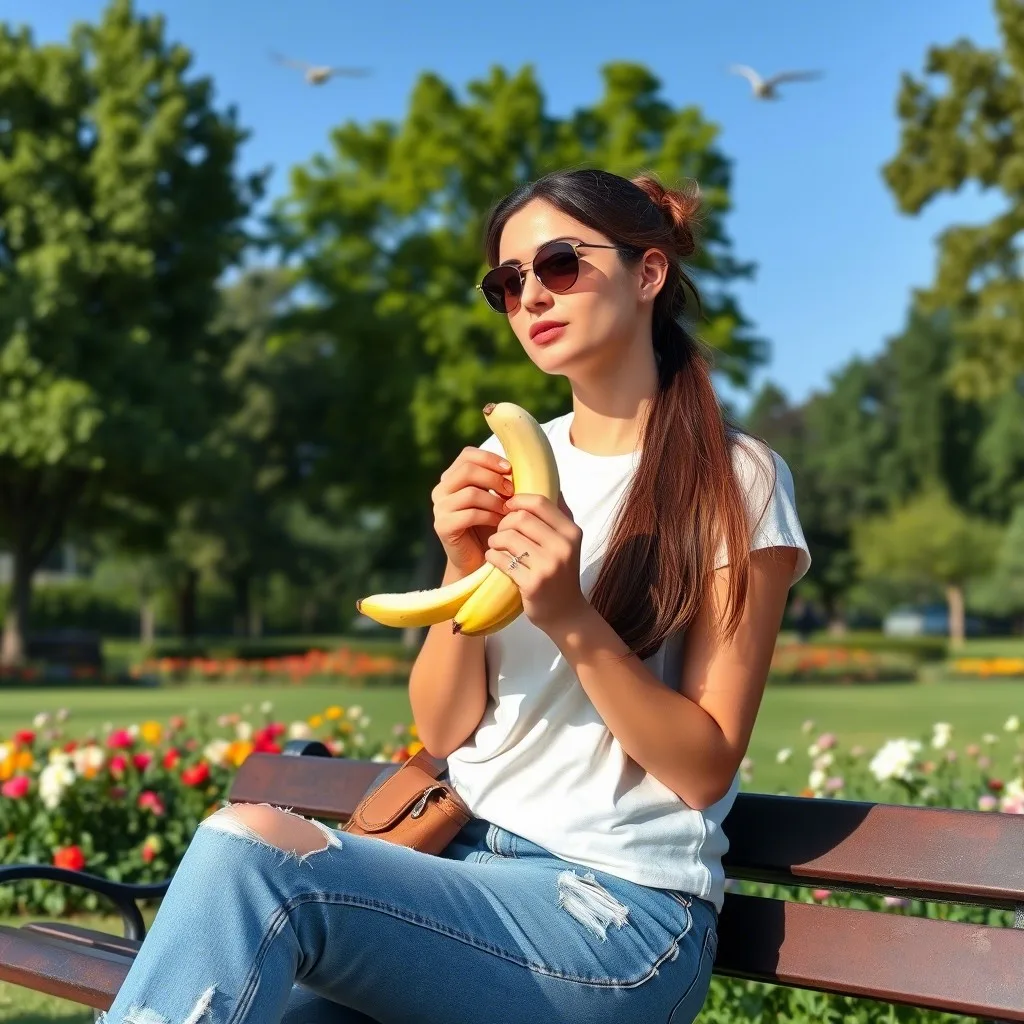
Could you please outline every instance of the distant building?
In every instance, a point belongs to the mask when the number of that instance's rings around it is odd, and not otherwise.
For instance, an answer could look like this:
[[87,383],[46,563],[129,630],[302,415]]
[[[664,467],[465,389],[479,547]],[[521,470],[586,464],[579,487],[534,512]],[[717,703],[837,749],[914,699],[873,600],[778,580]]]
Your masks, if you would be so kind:
[[[64,582],[79,578],[83,575],[79,568],[75,546],[70,541],[57,546],[35,574],[34,582],[43,584]],[[6,586],[10,584],[13,574],[13,557],[10,553],[0,550],[0,585]]]

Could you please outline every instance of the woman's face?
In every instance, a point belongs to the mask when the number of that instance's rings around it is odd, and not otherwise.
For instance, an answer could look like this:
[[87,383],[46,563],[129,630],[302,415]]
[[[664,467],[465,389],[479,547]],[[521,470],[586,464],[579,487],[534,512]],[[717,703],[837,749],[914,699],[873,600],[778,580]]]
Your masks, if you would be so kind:
[[614,249],[579,247],[580,267],[578,280],[566,293],[549,292],[532,271],[535,252],[548,241],[563,240],[604,245],[613,244],[608,237],[565,214],[543,200],[534,200],[509,218],[501,234],[498,263],[515,262],[527,268],[519,307],[508,319],[529,358],[544,372],[571,376],[622,357],[643,330],[649,340],[651,307],[658,288],[650,288],[647,257],[635,266],[625,264]]

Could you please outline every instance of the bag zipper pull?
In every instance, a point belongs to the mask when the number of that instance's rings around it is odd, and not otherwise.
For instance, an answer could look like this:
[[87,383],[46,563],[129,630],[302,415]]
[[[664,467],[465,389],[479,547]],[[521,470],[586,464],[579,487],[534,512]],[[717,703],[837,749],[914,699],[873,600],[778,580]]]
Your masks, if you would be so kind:
[[437,790],[443,790],[444,787],[437,785],[433,785],[426,788],[414,807],[411,813],[411,818],[417,818],[422,815],[426,807],[427,802],[431,793]]

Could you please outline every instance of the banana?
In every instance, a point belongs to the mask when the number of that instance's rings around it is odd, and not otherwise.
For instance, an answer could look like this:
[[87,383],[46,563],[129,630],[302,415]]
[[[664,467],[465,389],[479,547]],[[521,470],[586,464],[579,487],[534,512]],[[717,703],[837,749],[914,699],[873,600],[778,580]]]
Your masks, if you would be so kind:
[[490,574],[488,570],[494,569],[489,563],[485,563],[472,573],[448,585],[430,590],[413,591],[406,593],[385,593],[369,596],[356,602],[357,610],[383,625],[398,627],[411,627],[432,625],[449,619],[458,611],[466,600]]
[[[560,490],[558,469],[548,438],[538,423],[527,411],[511,402],[486,405],[483,411],[486,421],[502,445],[506,458],[511,464],[515,492],[540,494],[552,501],[558,501]],[[514,581],[498,568],[489,564],[492,571],[463,603],[454,616],[453,632],[468,636],[486,636],[506,626],[523,611],[519,590]]]
[[[439,588],[401,593],[381,593],[357,600],[357,611],[385,626],[414,627],[432,625],[453,618],[453,632],[475,636],[493,633],[514,621],[523,610],[520,594],[514,582],[493,564],[487,562],[461,580]],[[545,433],[533,416],[517,405],[506,402],[488,404],[483,411],[485,419],[500,442],[512,467],[512,481],[516,493],[537,493],[557,502],[560,489],[558,473],[552,449]]]

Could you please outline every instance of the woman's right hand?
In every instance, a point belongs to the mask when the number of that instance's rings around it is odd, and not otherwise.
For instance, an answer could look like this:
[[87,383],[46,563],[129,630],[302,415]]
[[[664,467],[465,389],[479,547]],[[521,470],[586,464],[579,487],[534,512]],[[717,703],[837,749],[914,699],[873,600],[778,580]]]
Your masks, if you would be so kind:
[[515,492],[509,476],[511,465],[494,453],[476,447],[466,447],[443,473],[431,494],[433,505],[434,529],[452,566],[465,576],[484,564],[488,540],[504,517],[504,501]]

